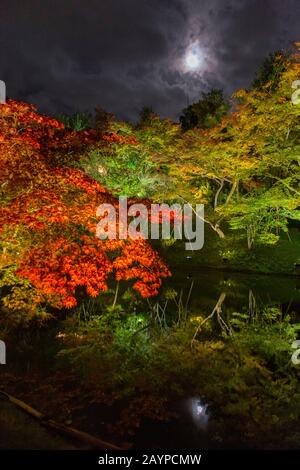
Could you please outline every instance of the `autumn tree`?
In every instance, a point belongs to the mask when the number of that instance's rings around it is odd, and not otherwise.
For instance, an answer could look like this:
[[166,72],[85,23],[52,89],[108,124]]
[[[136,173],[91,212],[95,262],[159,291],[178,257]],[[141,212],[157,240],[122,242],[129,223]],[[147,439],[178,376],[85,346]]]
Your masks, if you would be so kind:
[[144,106],[139,113],[139,121],[138,125],[142,127],[151,125],[153,119],[159,118],[159,116],[153,111],[152,107]]
[[183,132],[194,128],[205,129],[210,128],[217,124],[228,111],[229,109],[229,102],[223,97],[223,90],[213,89],[207,93],[203,92],[200,100],[184,109],[180,117],[180,121]]
[[260,89],[256,87],[248,91],[242,89],[234,94],[235,109],[212,128],[200,130],[196,128],[185,133],[177,144],[177,157],[176,161],[169,159],[170,171],[189,195],[190,201],[206,203],[206,221],[220,236],[224,236],[224,228],[226,224],[245,233],[248,247],[252,248],[256,242],[274,242],[279,239],[280,231],[287,231],[289,222],[298,219],[300,173],[299,168],[299,123],[300,107],[291,103],[292,83],[300,78],[300,56],[298,43],[294,54],[287,58],[276,87],[265,86]]
[[268,87],[275,91],[280,81],[282,75],[286,70],[288,62],[289,56],[288,52],[281,51],[277,51],[268,55],[263,62],[260,67],[257,73],[255,78],[252,83],[252,87],[262,90],[264,87]]
[[157,294],[163,278],[171,273],[158,255],[144,239],[110,240],[100,240],[96,235],[96,227],[99,220],[96,215],[97,207],[103,203],[109,203],[118,210],[117,200],[112,197],[99,182],[92,179],[80,169],[65,164],[69,155],[81,154],[83,145],[86,149],[109,147],[114,142],[129,144],[132,140],[112,132],[87,131],[73,132],[66,130],[63,124],[56,120],[38,114],[33,106],[15,101],[9,101],[0,107],[1,208],[1,265],[2,269],[1,286],[7,291],[2,301],[5,308],[33,314],[39,306],[50,305],[58,308],[75,306],[82,293],[95,297],[107,289],[110,278],[114,277],[118,281],[132,281],[133,286],[142,296],[147,297]]

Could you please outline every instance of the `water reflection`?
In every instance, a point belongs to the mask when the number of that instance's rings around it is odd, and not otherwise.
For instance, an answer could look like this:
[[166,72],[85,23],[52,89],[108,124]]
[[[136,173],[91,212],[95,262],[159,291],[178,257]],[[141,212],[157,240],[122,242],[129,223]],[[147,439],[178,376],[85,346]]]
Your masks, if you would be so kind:
[[199,397],[192,397],[187,400],[187,404],[189,412],[192,418],[195,425],[198,429],[205,430],[207,427],[209,419],[208,405],[204,403],[203,402]]
[[226,301],[223,306],[223,312],[226,313],[251,311],[254,307],[261,308],[275,306],[281,308],[284,315],[293,313],[300,314],[300,276],[267,275],[263,274],[232,272],[228,272],[210,269],[206,270],[192,266],[187,264],[180,267],[180,269],[173,271],[172,279],[165,282],[167,287],[169,282],[171,288],[184,294],[189,292],[192,278],[194,283],[192,291],[189,300],[189,311],[197,313],[201,312],[208,313],[212,311],[221,292],[226,292]]

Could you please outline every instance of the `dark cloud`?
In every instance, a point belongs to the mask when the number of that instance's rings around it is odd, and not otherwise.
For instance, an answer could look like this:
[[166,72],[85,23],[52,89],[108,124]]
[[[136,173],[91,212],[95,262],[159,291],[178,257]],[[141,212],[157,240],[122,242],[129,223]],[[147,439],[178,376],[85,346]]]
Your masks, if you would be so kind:
[[[188,101],[196,99],[202,91],[212,86],[221,86],[230,94],[235,88],[249,85],[261,60],[270,52],[289,45],[300,37],[298,22],[300,11],[300,0],[41,0],[1,0],[0,13],[0,78],[6,81],[9,96],[37,104],[41,110],[52,114],[77,110],[93,110],[98,104],[122,118],[135,119],[140,108],[144,105],[150,105],[162,115],[175,118]],[[196,41],[203,52],[204,60],[202,70],[196,73],[187,72],[183,66],[183,57],[189,45]]]

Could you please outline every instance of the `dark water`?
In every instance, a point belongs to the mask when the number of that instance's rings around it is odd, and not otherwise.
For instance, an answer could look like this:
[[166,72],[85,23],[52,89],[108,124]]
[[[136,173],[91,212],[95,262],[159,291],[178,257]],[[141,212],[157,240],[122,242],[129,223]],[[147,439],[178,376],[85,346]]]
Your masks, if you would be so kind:
[[197,312],[210,313],[219,298],[220,294],[224,292],[226,296],[223,306],[224,313],[247,311],[249,307],[249,295],[255,299],[256,306],[261,308],[272,306],[277,306],[281,308],[284,314],[292,312],[300,313],[300,276],[286,276],[270,275],[236,272],[232,272],[210,269],[197,269],[193,267],[183,266],[173,271],[172,280],[168,283],[179,292],[182,290],[184,299],[186,299],[191,288],[189,308],[192,312]]
[[[262,309],[269,307],[276,307],[281,309],[283,316],[294,313],[294,321],[300,322],[300,276],[284,276],[255,274],[208,269],[204,270],[186,266],[182,266],[180,269],[174,270],[172,280],[169,285],[177,290],[178,294],[182,293],[183,305],[189,297],[188,308],[192,316],[201,313],[207,315],[212,311],[222,293],[226,294],[222,309],[224,316],[230,317],[232,312],[249,312],[250,308]],[[199,397],[190,396],[173,405],[178,417],[167,423],[155,423],[146,421],[137,436],[135,444],[138,447],[149,446],[153,448],[184,448],[220,449],[224,448],[239,448],[241,444],[238,438],[229,442],[224,443],[224,436],[209,432],[212,419],[210,407]],[[243,443],[243,448],[247,448],[247,444]]]
[[[300,277],[294,276],[265,275],[223,271],[210,269],[197,269],[191,266],[186,265],[173,270],[173,277],[168,281],[169,287],[177,291],[177,296],[181,295],[184,305],[188,300],[188,309],[193,316],[199,313],[207,315],[212,311],[222,293],[226,294],[222,309],[225,316],[235,312],[249,312],[249,299],[253,308],[253,302],[257,308],[275,306],[281,309],[283,314],[296,312],[296,321],[300,321]],[[202,398],[191,395],[174,404],[174,411],[177,417],[167,422],[156,422],[145,419],[133,440],[136,448],[170,449],[199,448],[206,449],[223,447],[223,437],[215,434],[211,435],[209,431],[211,418],[210,409]],[[20,369],[31,367],[32,360],[37,367],[46,367],[46,363],[55,356],[57,347],[54,343],[55,335],[48,334],[48,342],[41,335],[38,359],[39,366],[36,364],[37,356],[34,360],[25,354],[21,357],[17,354],[14,359]],[[105,422],[114,421],[116,412],[113,406],[105,411],[106,407],[100,405],[98,412],[92,405],[91,414],[91,431],[97,432],[101,416],[106,413]],[[53,355],[48,353],[53,349]]]

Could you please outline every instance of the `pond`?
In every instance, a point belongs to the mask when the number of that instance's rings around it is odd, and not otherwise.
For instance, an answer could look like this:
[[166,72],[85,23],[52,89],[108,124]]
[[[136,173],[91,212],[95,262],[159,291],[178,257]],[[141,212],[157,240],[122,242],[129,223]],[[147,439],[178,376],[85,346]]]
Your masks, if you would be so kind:
[[220,295],[223,291],[226,295],[222,308],[225,313],[244,311],[248,311],[249,307],[249,295],[251,303],[255,302],[257,307],[277,306],[281,308],[284,315],[293,311],[300,314],[300,276],[263,274],[250,273],[211,269],[198,269],[185,263],[185,264],[172,270],[172,278],[167,282],[180,293],[181,289],[186,299],[191,288],[189,307],[192,312],[205,312],[208,314],[214,307]]
[[[167,286],[177,291],[177,297],[181,295],[184,304],[188,303],[188,309],[191,315],[209,315],[214,308],[221,294],[225,294],[222,310],[225,320],[234,312],[247,312],[251,310],[274,306],[279,307],[284,315],[295,312],[294,321],[300,321],[300,276],[268,275],[211,269],[200,269],[189,264],[188,260],[183,265],[172,270],[174,276],[167,282]],[[172,410],[174,417],[168,421],[156,421],[146,418],[142,420],[140,427],[131,441],[136,448],[168,449],[200,448],[207,449],[230,447],[224,440],[224,436],[214,429],[212,434],[210,427],[210,423],[213,418],[211,408],[203,397],[194,395],[191,390],[191,396],[186,396],[172,404]],[[47,368],[51,374],[51,362],[62,345],[57,341],[56,326],[52,332],[38,333],[35,345],[31,345],[27,353],[15,352],[13,345],[8,348],[8,365],[7,372],[11,367],[18,373],[23,373],[31,370],[45,377]],[[79,422],[93,434],[101,434],[105,424],[115,421],[120,411],[120,404],[110,406],[87,403],[85,413],[85,422],[80,418]],[[239,448],[239,442],[232,441],[230,445],[234,448]],[[171,302],[169,306],[171,312],[173,307]]]
[[[282,311],[283,317],[293,312],[294,316],[293,322],[300,322],[300,276],[278,275],[271,275],[211,269],[200,269],[185,262],[180,268],[172,270],[172,280],[168,282],[169,286],[182,295],[183,303],[188,300],[188,307],[191,315],[203,314],[207,316],[214,308],[223,292],[226,296],[222,306],[222,315],[227,319],[235,312],[243,312],[248,313],[253,309],[259,311],[264,308],[271,307],[277,307]],[[155,448],[200,448],[211,449],[228,447],[239,448],[240,444],[239,440],[232,440],[229,446],[224,443],[224,435],[210,432],[210,425],[211,413],[210,408],[201,397],[190,396],[174,405],[174,409],[177,414],[177,418],[167,423],[149,423],[138,433],[136,445],[146,446],[147,442],[144,436],[153,436],[151,445]]]

